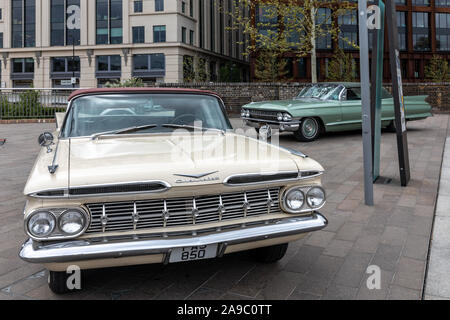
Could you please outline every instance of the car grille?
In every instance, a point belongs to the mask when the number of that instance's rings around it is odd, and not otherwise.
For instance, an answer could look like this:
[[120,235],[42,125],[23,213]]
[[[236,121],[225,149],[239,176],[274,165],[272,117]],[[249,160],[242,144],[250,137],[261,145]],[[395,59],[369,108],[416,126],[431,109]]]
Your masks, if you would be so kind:
[[250,118],[256,119],[267,120],[277,121],[277,112],[273,111],[269,111],[253,110],[249,110],[250,112]]
[[130,231],[140,229],[188,226],[234,220],[249,217],[280,213],[279,200],[280,187],[251,191],[218,195],[183,198],[163,199],[121,202],[86,204],[91,214],[91,223],[86,233],[122,231]]

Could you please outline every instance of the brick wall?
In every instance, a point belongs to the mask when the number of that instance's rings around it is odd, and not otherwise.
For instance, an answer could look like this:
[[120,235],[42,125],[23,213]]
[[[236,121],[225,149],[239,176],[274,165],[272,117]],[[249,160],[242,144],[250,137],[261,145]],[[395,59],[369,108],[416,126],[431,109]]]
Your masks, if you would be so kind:
[[[225,103],[231,110],[231,114],[236,114],[240,113],[240,107],[252,101],[276,100],[291,99],[296,96],[305,85],[304,83],[198,83],[176,84],[164,84],[157,84],[161,87],[177,87],[199,89],[212,91],[218,93],[223,99]],[[435,112],[450,112],[450,83],[404,83],[404,96],[415,95],[429,95],[427,101],[431,104]],[[391,91],[391,85],[386,83],[385,87]]]

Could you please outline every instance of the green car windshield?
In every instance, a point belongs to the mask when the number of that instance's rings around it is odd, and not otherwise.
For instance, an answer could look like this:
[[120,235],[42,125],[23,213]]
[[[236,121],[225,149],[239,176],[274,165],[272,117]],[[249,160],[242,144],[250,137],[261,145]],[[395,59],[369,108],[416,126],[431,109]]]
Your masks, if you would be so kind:
[[333,84],[318,84],[316,85],[310,86],[303,89],[297,97],[296,99],[308,99],[331,100],[339,100],[339,96],[345,86]]

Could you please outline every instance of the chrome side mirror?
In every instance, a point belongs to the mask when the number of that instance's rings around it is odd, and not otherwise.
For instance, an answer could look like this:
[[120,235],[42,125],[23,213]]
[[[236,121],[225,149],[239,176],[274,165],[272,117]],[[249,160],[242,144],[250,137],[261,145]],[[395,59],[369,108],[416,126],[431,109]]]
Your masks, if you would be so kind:
[[45,132],[41,134],[38,139],[38,142],[41,147],[46,147],[47,149],[47,153],[53,152],[51,151],[53,150],[49,147],[52,145],[53,145],[54,138],[51,132]]

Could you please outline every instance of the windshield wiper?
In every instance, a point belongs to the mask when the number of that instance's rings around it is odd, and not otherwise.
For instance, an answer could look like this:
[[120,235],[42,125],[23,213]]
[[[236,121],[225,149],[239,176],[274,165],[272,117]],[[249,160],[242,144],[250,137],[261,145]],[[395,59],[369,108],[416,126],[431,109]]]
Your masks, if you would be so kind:
[[101,136],[106,135],[123,134],[130,133],[153,128],[158,127],[158,125],[152,124],[150,125],[136,126],[132,127],[115,130],[108,131],[95,134],[91,136],[91,139],[94,140]]
[[225,131],[220,129],[214,128],[207,128],[195,126],[187,125],[169,124],[163,124],[162,127],[169,128],[178,128],[196,130],[200,130],[204,132],[209,130],[214,131],[220,132],[223,135],[225,135]]

